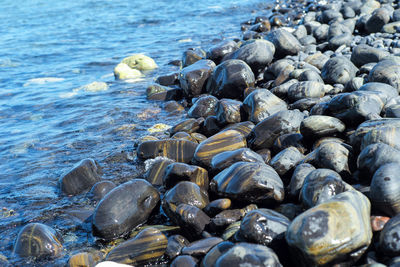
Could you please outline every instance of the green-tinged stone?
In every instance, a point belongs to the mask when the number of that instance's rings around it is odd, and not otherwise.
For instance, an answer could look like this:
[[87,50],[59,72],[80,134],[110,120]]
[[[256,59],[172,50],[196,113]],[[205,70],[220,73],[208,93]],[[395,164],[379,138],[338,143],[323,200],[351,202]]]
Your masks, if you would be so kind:
[[135,54],[133,55],[125,58],[120,62],[127,64],[131,69],[142,70],[150,70],[158,68],[158,67],[154,60],[151,58],[142,54]]
[[143,75],[139,70],[130,68],[127,64],[123,63],[119,63],[114,69],[114,75],[116,79],[124,80],[127,79],[134,79],[142,77]]
[[352,190],[335,196],[327,202],[318,205],[304,212],[295,218],[290,225],[286,233],[286,239],[288,243],[293,249],[295,255],[302,254],[301,261],[304,266],[310,266],[321,265],[345,262],[353,262],[359,258],[368,247],[371,241],[372,235],[370,220],[370,203],[367,197],[358,191]]

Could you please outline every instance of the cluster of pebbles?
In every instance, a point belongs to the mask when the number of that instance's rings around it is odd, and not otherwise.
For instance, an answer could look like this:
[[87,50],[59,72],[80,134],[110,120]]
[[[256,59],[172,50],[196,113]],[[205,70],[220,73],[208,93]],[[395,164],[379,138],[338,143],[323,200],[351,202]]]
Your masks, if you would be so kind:
[[[70,256],[68,266],[93,266],[102,260],[132,265],[215,266],[396,266],[400,263],[400,82],[400,11],[397,1],[354,0],[346,1],[288,2],[277,4],[269,17],[258,17],[242,24],[243,39],[224,40],[205,51],[198,47],[184,52],[180,71],[157,78],[157,83],[147,89],[148,100],[167,100],[166,105],[187,107],[187,117],[169,130],[169,138],[146,137],[137,145],[136,151],[139,162],[146,161],[147,170],[141,177],[117,186],[109,181],[101,181],[101,167],[93,160],[85,159],[61,179],[61,190],[68,195],[78,195],[90,189],[92,197],[99,200],[92,217],[92,234],[109,246],[106,255],[84,252]],[[62,250],[62,241],[54,230],[40,223],[32,223],[23,228],[15,243],[14,252],[22,257],[56,257]],[[159,225],[145,223],[158,221]]]

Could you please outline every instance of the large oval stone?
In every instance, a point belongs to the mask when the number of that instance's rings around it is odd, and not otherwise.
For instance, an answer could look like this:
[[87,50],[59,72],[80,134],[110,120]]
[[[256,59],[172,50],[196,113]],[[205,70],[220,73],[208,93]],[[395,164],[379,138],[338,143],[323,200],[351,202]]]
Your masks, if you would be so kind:
[[288,243],[293,249],[293,255],[297,257],[299,252],[302,256],[298,259],[302,261],[304,266],[311,266],[345,262],[354,262],[359,258],[368,247],[371,242],[372,234],[370,219],[370,202],[362,193],[352,190],[335,196],[327,202],[318,205],[304,212],[295,218],[289,226],[285,236]]
[[196,96],[201,94],[205,88],[206,82],[208,78],[211,74],[216,65],[213,61],[204,59],[205,60],[200,60],[182,69],[179,76],[179,80],[181,88],[182,88],[187,96],[191,97]]
[[213,72],[207,83],[207,87],[206,88],[207,92],[219,98],[230,98],[234,99],[243,97],[243,93],[246,88],[254,86],[255,80],[254,74],[251,69],[244,61],[235,59],[231,59],[223,62],[216,67]]
[[389,52],[386,51],[382,49],[372,47],[365,44],[362,44],[357,46],[353,49],[351,57],[351,61],[358,67],[360,67],[368,63],[374,62],[378,62],[382,59],[387,56],[389,56]]
[[285,111],[280,111],[273,115],[268,117],[262,121],[257,124],[252,130],[247,138],[248,143],[251,148],[255,150],[266,148],[271,148],[276,138],[281,135],[293,132],[297,132],[304,117],[304,115],[302,112],[294,110],[287,110]]
[[222,152],[235,150],[237,149],[246,147],[246,140],[242,134],[235,130],[227,130],[214,135],[210,137],[204,141],[200,143],[195,152],[193,160],[198,163],[207,167],[211,167],[211,161],[214,156]]
[[399,240],[400,232],[400,214],[391,218],[385,225],[382,231],[379,236],[379,245],[378,247],[380,252],[387,256],[396,257],[396,256],[400,256],[400,244],[398,238]]
[[247,113],[249,120],[255,123],[258,123],[264,119],[278,112],[283,110],[287,110],[287,105],[285,101],[276,96],[268,90],[259,89],[254,91],[247,96],[243,102],[243,110]]
[[29,223],[21,229],[18,235],[14,245],[14,253],[21,257],[35,257],[39,258],[46,257],[54,257],[58,255],[62,250],[62,240],[61,236],[55,230],[48,226],[40,223]]
[[147,141],[143,142],[138,146],[137,151],[138,158],[144,160],[160,156],[169,158],[178,162],[183,162],[187,163],[191,161],[193,157],[195,151],[198,144],[187,140],[177,139],[165,139],[167,140]]
[[98,204],[93,215],[93,230],[95,235],[108,240],[119,236],[131,230],[137,226],[145,222],[152,211],[160,199],[158,191],[148,182],[142,179],[135,179],[120,185],[108,193]]
[[168,240],[166,236],[157,229],[151,227],[146,229],[139,232],[137,236],[133,238],[122,243],[110,251],[106,258],[106,260],[120,263],[137,265],[141,265],[147,262],[158,259],[160,257],[165,253],[167,246]]
[[64,194],[71,195],[76,195],[81,193],[86,190],[90,189],[96,182],[100,181],[100,175],[102,174],[102,170],[96,161],[92,159],[84,159],[78,163],[60,179],[61,190]]
[[233,199],[250,202],[281,202],[284,197],[284,192],[283,183],[279,176],[273,168],[263,163],[238,162],[227,168],[215,176],[210,183],[210,189],[219,195]]
[[325,95],[324,84],[320,82],[316,81],[304,81],[296,83],[289,87],[288,91],[288,95],[289,99],[293,102],[306,98],[320,98],[324,96]]

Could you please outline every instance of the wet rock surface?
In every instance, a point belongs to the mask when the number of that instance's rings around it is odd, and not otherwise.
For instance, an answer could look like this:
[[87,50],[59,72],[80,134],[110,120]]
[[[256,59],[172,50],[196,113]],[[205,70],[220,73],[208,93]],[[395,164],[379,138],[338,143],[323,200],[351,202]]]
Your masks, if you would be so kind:
[[[180,68],[169,66],[168,74],[162,73],[146,91],[148,100],[169,101],[159,105],[170,114],[181,113],[174,125],[157,125],[148,136],[135,140],[124,163],[139,172],[115,181],[114,173],[101,180],[102,172],[99,164],[93,159],[85,159],[60,179],[62,197],[86,197],[95,213],[86,213],[73,229],[82,229],[96,241],[95,250],[105,252],[97,258],[90,253],[69,257],[75,265],[84,264],[91,265],[104,260],[135,265],[210,266],[380,266],[400,263],[399,234],[400,110],[400,14],[398,1],[291,1],[270,3],[269,14],[241,23],[243,34],[240,38],[216,39],[202,47],[187,49],[183,54]],[[48,226],[32,222],[23,229],[15,242],[14,251],[18,257],[60,257],[63,245],[56,232]],[[131,68],[126,62],[116,70]],[[129,75],[142,75],[130,69]]]

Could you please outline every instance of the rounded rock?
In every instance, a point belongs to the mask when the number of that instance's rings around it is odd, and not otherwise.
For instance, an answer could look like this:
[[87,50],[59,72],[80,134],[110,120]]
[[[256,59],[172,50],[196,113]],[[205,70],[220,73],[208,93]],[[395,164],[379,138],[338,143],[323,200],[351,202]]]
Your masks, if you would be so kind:
[[174,160],[178,162],[183,162],[187,163],[191,161],[198,144],[187,140],[175,139],[165,139],[167,140],[147,141],[140,144],[137,149],[138,158],[144,160],[151,158],[155,158],[159,156],[166,157],[170,159]]
[[138,233],[137,236],[122,243],[110,251],[107,255],[106,260],[120,263],[129,264],[139,265],[150,261],[155,260],[162,256],[165,252],[167,247],[168,240],[166,236],[157,229],[151,227],[146,229],[145,229]]
[[346,129],[345,124],[338,119],[334,117],[321,115],[313,115],[306,118],[301,122],[300,129],[301,134],[306,138],[312,138],[328,136],[343,132]]
[[[152,211],[158,203],[160,199],[158,191],[148,182],[142,179],[135,179],[120,185],[108,193],[99,203],[94,211],[92,224],[94,234],[104,239],[109,240],[118,237],[145,222]],[[125,203],[123,208],[119,203]]]
[[236,199],[254,203],[261,202],[265,203],[269,201],[274,203],[283,201],[284,195],[284,190],[282,181],[279,176],[273,168],[263,163],[237,162],[215,176],[210,183],[210,189],[214,192],[221,196],[228,197],[232,199]]
[[34,257],[38,258],[51,257],[55,257],[59,255],[63,249],[61,236],[55,230],[48,226],[40,223],[29,223],[21,229],[18,235],[14,245],[14,253],[21,257]]
[[207,81],[216,65],[213,61],[209,60],[200,60],[182,69],[179,75],[179,80],[181,88],[182,88],[187,96],[191,97],[199,95],[204,91]]
[[258,123],[264,119],[278,112],[283,110],[287,110],[287,104],[283,100],[276,96],[268,90],[259,89],[254,91],[247,96],[243,102],[243,110],[248,114],[249,120],[255,123]]
[[99,200],[101,199],[109,192],[117,186],[112,182],[110,181],[100,181],[93,185],[92,189],[89,192],[90,197],[95,200]]
[[283,58],[287,55],[296,55],[302,48],[302,47],[300,43],[297,39],[297,38],[287,31],[283,29],[278,29],[271,31],[266,37],[266,39],[274,44],[275,48],[275,56],[279,58]]
[[243,93],[246,88],[254,86],[255,81],[255,77],[251,69],[244,61],[235,59],[231,59],[223,62],[216,67],[213,72],[207,83],[206,89],[208,93],[215,96],[219,98],[230,98],[234,99],[243,97]]
[[390,216],[394,216],[400,213],[400,196],[398,193],[400,189],[400,178],[398,174],[400,173],[400,163],[389,163],[382,166],[377,170],[373,176],[370,187],[370,195],[372,206]]
[[321,71],[322,78],[325,82],[331,84],[344,84],[344,85],[354,78],[358,69],[351,61],[344,57],[339,56],[330,59],[327,61]]

